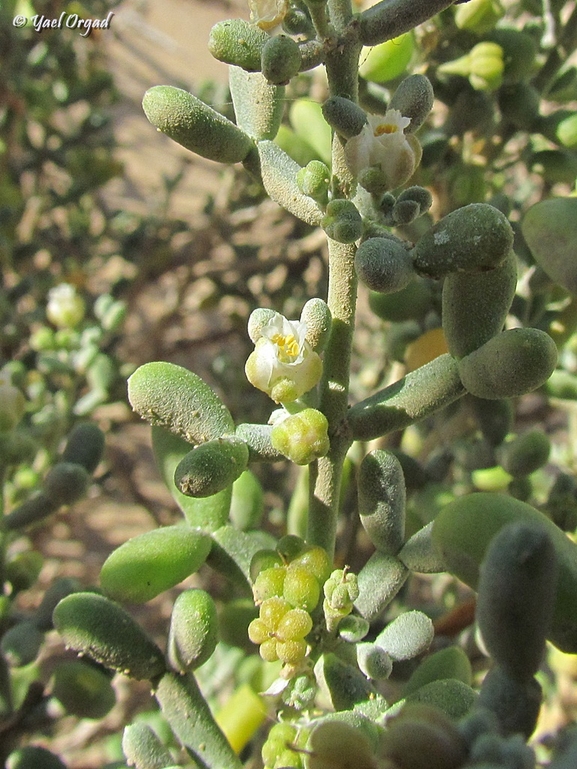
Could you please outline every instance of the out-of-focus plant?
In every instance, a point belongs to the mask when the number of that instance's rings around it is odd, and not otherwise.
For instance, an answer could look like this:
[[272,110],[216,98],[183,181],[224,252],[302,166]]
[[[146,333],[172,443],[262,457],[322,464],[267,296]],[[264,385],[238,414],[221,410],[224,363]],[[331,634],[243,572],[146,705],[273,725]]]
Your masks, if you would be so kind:
[[[109,283],[112,295],[97,297],[89,285],[97,263],[105,254],[98,244],[113,235],[109,213],[98,193],[106,182],[120,173],[121,167],[113,152],[114,139],[107,110],[116,98],[113,81],[103,64],[96,33],[88,40],[69,28],[35,31],[30,20],[23,28],[11,23],[17,14],[50,18],[58,14],[103,17],[115,3],[94,2],[87,5],[38,2],[32,5],[9,2],[2,5],[1,44],[3,53],[2,106],[0,113],[0,254],[3,281],[0,287],[0,361],[9,366],[16,383],[26,393],[29,403],[27,419],[38,434],[44,430],[48,455],[52,454],[77,417],[87,415],[98,405],[115,397],[114,389],[120,382],[120,363],[114,356],[114,344],[125,313],[123,300],[116,297],[118,278]],[[118,236],[107,242],[121,246]]]
[[[77,424],[70,434],[62,453],[41,480],[41,489],[34,493],[28,493],[20,504],[12,504],[5,485],[0,498],[2,517],[0,524],[0,755],[4,761],[25,735],[50,728],[55,716],[50,704],[59,701],[65,710],[80,717],[99,718],[106,714],[115,703],[116,699],[107,671],[89,662],[72,660],[54,660],[49,682],[46,673],[46,660],[40,664],[46,634],[53,629],[52,613],[59,600],[81,588],[75,579],[60,578],[48,587],[34,610],[23,611],[19,598],[35,586],[43,565],[43,556],[34,548],[28,532],[65,506],[70,506],[84,496],[101,458],[104,446],[104,435],[96,425],[87,422]],[[34,440],[30,433],[20,429],[26,406],[26,400],[21,390],[11,383],[9,374],[5,368],[0,386],[2,419],[0,467],[3,479],[9,479],[15,465],[32,472],[31,462],[42,443]],[[35,761],[37,766],[44,766],[46,761],[56,761],[56,757],[40,748],[34,748],[28,760]]]
[[[208,48],[229,66],[235,122],[186,91],[167,85],[149,89],[143,105],[149,122],[188,149],[223,164],[241,163],[279,206],[327,235],[329,293],[305,302],[297,321],[264,306],[250,314],[248,333],[255,347],[246,364],[247,379],[276,403],[268,424],[237,423],[224,403],[199,376],[175,364],[150,361],[128,379],[132,408],[151,424],[157,465],[183,514],[183,521],[139,535],[116,549],[101,568],[101,592],[76,592],[59,602],[52,618],[65,643],[104,667],[148,682],[175,736],[197,766],[234,768],[261,760],[266,769],[430,769],[534,767],[537,757],[526,744],[536,727],[542,700],[542,663],[547,641],[566,654],[577,653],[577,551],[573,539],[576,500],[573,455],[545,472],[552,444],[542,429],[523,430],[513,417],[524,396],[574,398],[575,264],[576,227],[571,119],[565,108],[573,80],[569,59],[577,44],[577,13],[572,3],[424,0],[387,0],[355,12],[349,0],[254,0],[249,21],[226,20],[213,27]],[[410,606],[411,574],[447,572],[477,592],[477,650],[487,658],[480,687],[463,646],[435,640],[450,623],[433,620],[436,608]],[[351,356],[359,282],[370,292],[370,306],[387,324],[382,380],[371,394],[349,403]],[[206,565],[228,579],[221,608],[203,588],[186,587],[174,603],[163,651],[121,604],[149,601]],[[282,526],[263,525],[262,491],[252,469],[285,460],[304,467]],[[214,715],[205,670],[228,645],[252,651],[252,687],[244,676],[221,712]],[[153,730],[136,722],[123,732],[125,760],[141,769],[172,767],[178,757]],[[321,65],[328,79],[321,106],[297,99],[289,110],[290,127],[281,130],[287,84]],[[570,731],[558,741],[551,767],[571,766],[577,742]],[[251,741],[264,719],[263,702],[275,722],[261,745]],[[451,616],[454,636],[474,619]],[[267,665],[274,679],[264,687]]]

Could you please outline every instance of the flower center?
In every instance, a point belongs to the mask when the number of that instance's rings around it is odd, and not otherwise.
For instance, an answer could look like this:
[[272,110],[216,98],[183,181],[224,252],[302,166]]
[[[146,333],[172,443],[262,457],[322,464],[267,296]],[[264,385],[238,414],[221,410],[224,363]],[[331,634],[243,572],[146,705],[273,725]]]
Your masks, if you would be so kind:
[[392,134],[398,132],[398,126],[393,123],[382,123],[377,126],[374,130],[374,137],[380,136],[386,134]]
[[278,359],[283,363],[291,363],[299,354],[299,344],[294,335],[290,334],[285,335],[279,333],[272,336],[271,341],[278,347]]

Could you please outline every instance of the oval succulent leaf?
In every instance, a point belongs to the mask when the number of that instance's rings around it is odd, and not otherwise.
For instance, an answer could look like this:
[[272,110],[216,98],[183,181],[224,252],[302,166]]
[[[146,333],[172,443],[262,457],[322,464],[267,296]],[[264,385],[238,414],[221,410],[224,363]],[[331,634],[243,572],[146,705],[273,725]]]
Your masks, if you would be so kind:
[[79,652],[87,655],[107,667],[137,679],[153,679],[162,674],[165,669],[164,656],[161,651],[127,612],[117,604],[103,596],[93,593],[84,592],[69,595],[58,604],[53,615],[54,625],[67,645]]
[[198,376],[184,368],[167,362],[151,362],[139,367],[128,380],[128,397],[132,408],[150,424],[164,427],[192,444],[198,444],[234,432],[234,424],[230,412],[210,387]]
[[528,210],[523,219],[521,227],[523,235],[536,261],[551,279],[573,293],[577,293],[577,261],[575,257],[577,250],[577,198],[557,198],[539,202]]
[[100,579],[102,587],[108,595],[117,600],[125,602],[146,602],[168,589],[174,586],[199,569],[208,556],[211,546],[210,536],[183,524],[172,526],[162,527],[139,535],[127,541],[113,552],[106,560],[101,570]]
[[146,93],[143,100],[143,109],[148,119],[156,128],[187,149],[205,158],[224,163],[235,163],[243,161],[254,147],[251,138],[225,117],[193,95],[181,89],[166,85],[152,87]]
[[577,589],[577,546],[547,517],[528,504],[499,493],[485,492],[470,494],[455,500],[443,508],[436,518],[433,527],[433,537],[449,571],[471,587],[477,589],[479,581],[479,569],[492,538],[507,524],[517,522],[538,527],[548,535],[554,547],[559,569],[556,585],[553,618],[548,635],[549,640],[564,652],[577,653],[577,606],[574,599]]
[[175,483],[177,487],[183,494],[194,497],[210,497],[232,485],[246,468],[249,455],[248,447],[245,442],[238,438],[231,436],[226,438],[219,438],[203,443],[186,454],[176,467],[175,474]]

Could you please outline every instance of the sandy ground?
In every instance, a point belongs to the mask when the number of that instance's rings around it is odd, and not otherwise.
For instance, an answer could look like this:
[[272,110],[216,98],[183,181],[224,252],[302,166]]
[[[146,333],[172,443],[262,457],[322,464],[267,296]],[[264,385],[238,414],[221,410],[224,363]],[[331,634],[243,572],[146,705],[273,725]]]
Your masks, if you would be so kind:
[[126,173],[123,179],[109,185],[108,193],[117,202],[121,201],[132,208],[139,204],[142,212],[155,204],[161,192],[163,176],[174,176],[184,159],[189,165],[173,203],[172,214],[187,219],[199,211],[205,191],[215,192],[218,187],[218,164],[195,157],[158,132],[148,123],[141,106],[142,96],[153,85],[168,84],[194,91],[205,81],[212,80],[226,85],[228,67],[213,58],[207,48],[209,33],[214,23],[231,17],[248,16],[248,9],[243,0],[126,0],[115,12],[110,31],[104,41],[121,98],[114,110],[117,135],[121,148],[119,157],[125,164]]

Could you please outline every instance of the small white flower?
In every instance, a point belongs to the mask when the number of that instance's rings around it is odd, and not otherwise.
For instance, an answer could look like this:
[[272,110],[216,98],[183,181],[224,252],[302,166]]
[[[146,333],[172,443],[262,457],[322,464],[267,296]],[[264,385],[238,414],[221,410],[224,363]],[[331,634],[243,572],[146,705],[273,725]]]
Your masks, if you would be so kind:
[[276,313],[260,330],[260,336],[256,340],[255,349],[248,358],[245,369],[247,377],[253,386],[265,392],[277,403],[292,402],[313,388],[319,381],[322,371],[322,361],[306,340],[306,322],[290,321],[280,314]]
[[250,18],[251,22],[266,31],[272,29],[282,23],[288,9],[288,0],[248,0],[250,11]]
[[402,116],[400,110],[390,109],[383,115],[367,115],[368,122],[359,134],[349,139],[346,144],[345,153],[347,164],[356,178],[363,170],[376,167],[383,173],[389,189],[393,189],[406,181],[413,173],[417,163],[416,139],[412,135],[406,136],[404,132],[410,123],[410,118]]
[[66,283],[62,283],[52,288],[48,293],[48,301],[46,309],[46,314],[49,321],[59,328],[74,328],[84,319],[85,307],[83,299],[78,295],[74,286]]

